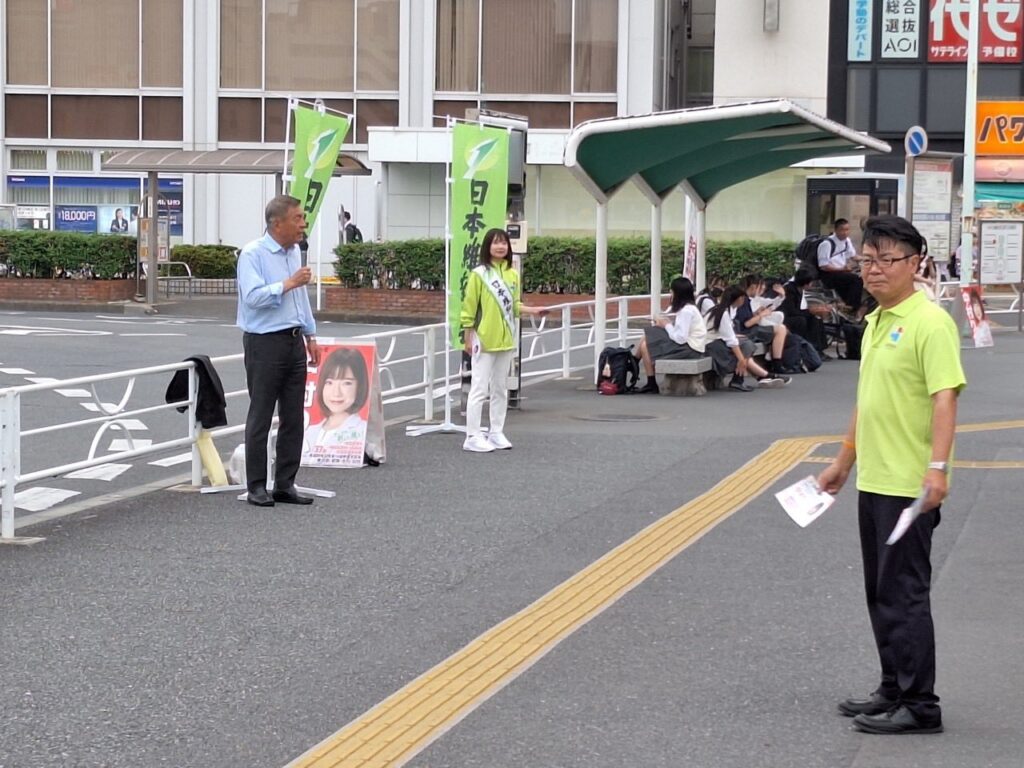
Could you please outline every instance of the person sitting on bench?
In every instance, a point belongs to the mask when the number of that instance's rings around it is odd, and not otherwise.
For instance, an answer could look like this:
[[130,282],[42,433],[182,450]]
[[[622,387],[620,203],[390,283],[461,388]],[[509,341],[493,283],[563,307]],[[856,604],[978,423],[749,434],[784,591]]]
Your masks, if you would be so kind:
[[775,314],[777,308],[781,305],[785,295],[780,285],[771,299],[766,301],[763,297],[764,281],[757,275],[748,275],[743,278],[742,285],[745,292],[744,299],[734,313],[734,325],[737,333],[770,347],[771,359],[769,370],[774,373],[785,373],[783,362],[783,355],[787,339],[788,330],[783,323],[781,313]]
[[660,390],[656,381],[654,361],[658,359],[696,359],[704,356],[706,332],[705,322],[695,305],[694,285],[686,277],[677,277],[671,284],[672,302],[662,317],[652,319],[652,325],[644,329],[645,335],[634,356],[641,358],[648,382],[637,392],[643,394],[658,394]]
[[747,297],[744,291],[738,286],[729,286],[724,291],[717,305],[704,316],[708,332],[706,348],[707,353],[712,359],[713,369],[720,378],[732,374],[728,387],[737,391],[748,392],[755,388],[744,383],[744,376],[748,371],[755,376],[759,387],[771,388],[784,387],[791,382],[790,376],[773,377],[752,359],[756,347],[749,338],[738,339],[733,326],[731,312],[742,304]]

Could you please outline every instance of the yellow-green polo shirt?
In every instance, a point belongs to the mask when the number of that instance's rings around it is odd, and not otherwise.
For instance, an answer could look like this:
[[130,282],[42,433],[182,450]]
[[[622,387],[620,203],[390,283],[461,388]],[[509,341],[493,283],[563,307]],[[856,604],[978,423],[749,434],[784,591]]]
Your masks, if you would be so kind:
[[858,490],[892,496],[917,497],[931,457],[932,395],[946,389],[960,390],[967,384],[960,362],[960,344],[956,325],[947,312],[927,298],[923,292],[915,291],[912,296],[888,310],[878,308],[868,316],[862,343],[857,399],[856,445],[858,470],[857,483]]

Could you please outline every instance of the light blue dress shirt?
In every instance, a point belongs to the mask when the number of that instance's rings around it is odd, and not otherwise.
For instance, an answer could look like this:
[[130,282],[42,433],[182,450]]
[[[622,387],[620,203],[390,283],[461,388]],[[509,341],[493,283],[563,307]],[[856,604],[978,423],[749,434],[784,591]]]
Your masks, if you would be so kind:
[[301,267],[300,249],[297,244],[287,251],[268,234],[244,247],[237,261],[238,304],[237,324],[244,332],[262,334],[301,326],[304,335],[315,335],[316,327],[305,286],[285,292],[283,282]]

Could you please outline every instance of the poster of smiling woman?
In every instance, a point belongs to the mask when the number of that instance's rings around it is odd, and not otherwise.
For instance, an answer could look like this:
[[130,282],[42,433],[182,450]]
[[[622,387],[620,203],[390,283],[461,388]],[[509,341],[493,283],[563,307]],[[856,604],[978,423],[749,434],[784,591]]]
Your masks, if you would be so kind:
[[376,345],[372,342],[345,341],[334,339],[318,339],[321,356],[319,367],[308,366],[305,403],[305,426],[301,464],[305,467],[359,467],[369,463],[381,463],[384,459],[383,416],[376,356]]

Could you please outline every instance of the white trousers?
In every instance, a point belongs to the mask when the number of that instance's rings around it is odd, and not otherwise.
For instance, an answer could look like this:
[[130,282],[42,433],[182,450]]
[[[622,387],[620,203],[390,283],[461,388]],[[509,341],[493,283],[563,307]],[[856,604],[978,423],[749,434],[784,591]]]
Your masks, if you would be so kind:
[[481,434],[481,423],[483,402],[489,398],[489,422],[491,434],[503,433],[508,401],[507,377],[514,351],[488,352],[475,350],[472,359],[471,386],[466,409],[467,438]]

